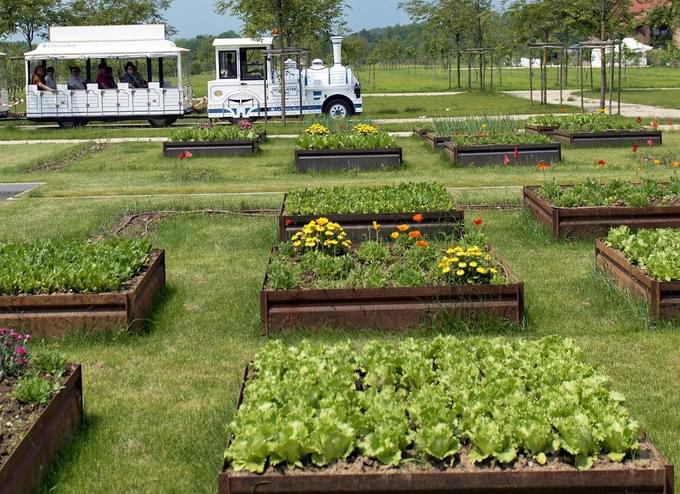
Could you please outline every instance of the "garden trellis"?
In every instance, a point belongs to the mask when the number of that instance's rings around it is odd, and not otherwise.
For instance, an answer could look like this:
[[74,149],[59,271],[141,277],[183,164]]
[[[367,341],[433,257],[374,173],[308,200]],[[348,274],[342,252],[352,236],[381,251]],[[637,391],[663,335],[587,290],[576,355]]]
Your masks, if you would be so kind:
[[467,91],[472,92],[472,72],[473,60],[475,56],[477,57],[479,72],[479,88],[481,92],[486,91],[486,81],[487,57],[490,53],[491,61],[491,65],[490,90],[493,91],[493,69],[495,57],[495,50],[491,48],[469,48],[456,51],[458,55],[465,54],[467,55],[468,65],[468,82]]
[[566,47],[562,44],[550,43],[528,43],[529,55],[529,80],[530,100],[532,105],[534,102],[533,65],[533,60],[532,56],[534,51],[538,50],[541,54],[539,65],[540,69],[540,105],[547,105],[548,67],[548,59],[551,54],[556,54],[558,58],[558,76],[560,96],[560,104],[563,104],[563,91],[566,81],[568,58],[568,52]]
[[[619,40],[608,40],[606,41],[590,41],[578,43],[579,76],[580,82],[581,108],[582,112],[585,112],[584,95],[584,65],[583,54],[584,50],[590,50],[591,56],[591,67],[592,65],[592,51],[598,49],[603,51],[605,56],[601,58],[601,64],[605,64],[605,88],[608,83],[609,95],[609,113],[611,114],[613,110],[613,93],[615,76],[617,76],[617,114],[621,115],[621,92],[623,56],[622,51],[622,42]],[[607,64],[607,54],[610,53],[609,64]],[[616,69],[617,61],[618,57],[618,73]]]

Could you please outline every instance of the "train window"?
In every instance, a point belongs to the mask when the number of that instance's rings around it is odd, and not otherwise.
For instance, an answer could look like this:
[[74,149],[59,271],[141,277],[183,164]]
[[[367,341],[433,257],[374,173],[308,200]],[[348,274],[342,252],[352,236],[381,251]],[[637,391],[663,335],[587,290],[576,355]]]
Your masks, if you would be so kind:
[[230,50],[226,51],[218,51],[219,67],[219,75],[220,79],[237,79],[237,56],[235,50]]
[[240,53],[241,79],[246,80],[264,80],[265,69],[264,66],[264,48],[241,48]]

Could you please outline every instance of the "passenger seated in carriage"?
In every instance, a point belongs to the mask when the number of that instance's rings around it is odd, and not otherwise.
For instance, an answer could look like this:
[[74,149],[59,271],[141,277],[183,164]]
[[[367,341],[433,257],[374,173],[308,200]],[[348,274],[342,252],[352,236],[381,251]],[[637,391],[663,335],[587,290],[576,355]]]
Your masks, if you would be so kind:
[[107,76],[107,71],[108,67],[105,63],[101,63],[98,67],[99,73],[96,81],[98,85],[99,89],[115,89],[116,87],[115,83]]
[[38,65],[35,69],[31,79],[31,84],[37,86],[38,90],[42,91],[57,92],[51,88],[46,84],[45,77],[45,69],[42,65]]
[[56,76],[54,67],[48,67],[46,70],[45,80],[45,84],[54,91],[56,91],[57,87]]
[[117,85],[114,78],[113,73],[113,68],[109,66],[106,69],[106,75],[108,79],[109,83],[112,88],[117,88]]
[[125,66],[125,74],[121,77],[120,82],[129,84],[132,88],[144,88],[148,87],[148,83],[138,75],[137,68],[132,62],[128,62]]
[[70,74],[67,82],[67,86],[69,90],[82,90],[86,89],[85,81],[81,78],[80,73],[80,68],[76,66],[73,66],[69,68]]

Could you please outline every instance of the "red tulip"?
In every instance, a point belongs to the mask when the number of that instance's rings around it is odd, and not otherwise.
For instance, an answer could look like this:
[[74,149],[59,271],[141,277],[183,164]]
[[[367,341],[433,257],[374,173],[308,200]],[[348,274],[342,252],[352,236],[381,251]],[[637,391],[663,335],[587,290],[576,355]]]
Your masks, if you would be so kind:
[[637,144],[633,144],[632,147],[632,151],[633,153],[637,153],[638,149],[638,145]]
[[178,159],[183,160],[188,159],[193,157],[193,155],[191,152],[187,151],[184,151],[178,155]]
[[481,226],[483,222],[484,221],[480,218],[476,218],[473,222],[476,226]]
[[643,123],[642,122],[642,120],[640,116],[639,115],[636,119],[636,122],[639,124]]
[[598,160],[597,164],[601,167],[604,167],[606,165],[606,161],[604,160]]
[[509,159],[508,155],[504,155],[503,161],[503,165],[506,166],[508,166],[510,162],[510,157]]
[[518,146],[515,146],[513,154],[514,158],[517,159],[519,158],[519,151]]
[[291,218],[287,218],[285,221],[285,225],[289,226],[293,224],[294,222]]

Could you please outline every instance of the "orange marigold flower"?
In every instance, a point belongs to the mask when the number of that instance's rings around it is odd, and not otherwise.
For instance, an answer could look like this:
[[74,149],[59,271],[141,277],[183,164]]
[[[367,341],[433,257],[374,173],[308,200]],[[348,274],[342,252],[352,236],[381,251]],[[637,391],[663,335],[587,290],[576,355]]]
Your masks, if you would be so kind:
[[481,226],[483,222],[484,221],[480,218],[476,218],[473,222],[476,226]]
[[410,226],[407,224],[404,224],[397,226],[397,229],[401,232],[405,232],[409,230]]
[[414,230],[408,233],[409,238],[417,239],[421,237],[423,237],[422,236],[421,232],[417,230]]
[[418,240],[416,243],[417,246],[421,248],[424,248],[428,246],[430,244],[425,240]]
[[400,237],[400,233],[398,232],[394,232],[389,236],[393,239],[396,240]]
[[423,214],[419,213],[413,216],[413,221],[419,223],[423,221],[425,219]]
[[602,160],[598,160],[597,164],[599,165],[597,166],[604,167],[606,165],[606,161],[601,159]]
[[537,164],[537,168],[542,171],[546,170],[549,166],[549,164],[544,161],[542,161]]

